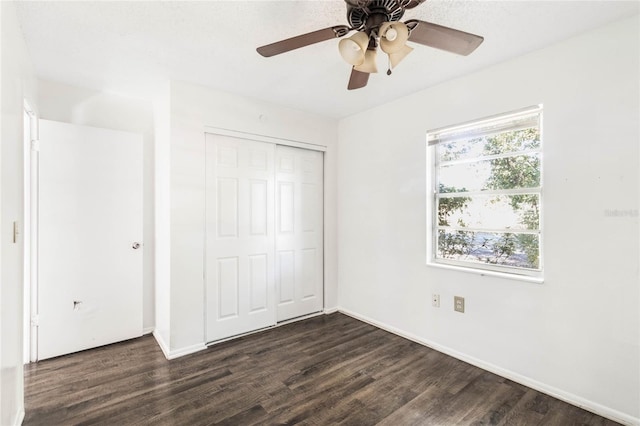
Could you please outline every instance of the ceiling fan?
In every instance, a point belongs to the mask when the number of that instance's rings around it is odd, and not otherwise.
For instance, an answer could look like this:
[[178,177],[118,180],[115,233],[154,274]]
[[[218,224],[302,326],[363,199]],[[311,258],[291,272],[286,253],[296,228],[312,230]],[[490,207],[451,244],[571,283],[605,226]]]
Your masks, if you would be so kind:
[[389,58],[389,68],[386,74],[390,75],[393,68],[414,49],[405,43],[409,41],[466,56],[473,52],[483,41],[483,37],[432,23],[415,19],[400,22],[405,10],[414,8],[426,0],[344,0],[347,4],[347,18],[349,25],[338,25],[283,40],[257,48],[257,52],[264,57],[269,57],[334,38],[342,38],[352,31],[357,31],[351,37],[340,40],[338,49],[344,60],[353,67],[348,85],[349,90],[365,87],[371,74],[377,72],[376,57],[378,45]]

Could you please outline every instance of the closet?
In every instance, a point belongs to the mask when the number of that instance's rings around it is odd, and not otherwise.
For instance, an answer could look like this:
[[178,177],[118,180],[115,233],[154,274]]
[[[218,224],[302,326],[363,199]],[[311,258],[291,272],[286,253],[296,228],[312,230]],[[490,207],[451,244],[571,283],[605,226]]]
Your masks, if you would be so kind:
[[205,234],[206,340],[212,342],[274,325],[279,322],[321,311],[323,307],[323,152],[228,136],[206,133],[206,230]]

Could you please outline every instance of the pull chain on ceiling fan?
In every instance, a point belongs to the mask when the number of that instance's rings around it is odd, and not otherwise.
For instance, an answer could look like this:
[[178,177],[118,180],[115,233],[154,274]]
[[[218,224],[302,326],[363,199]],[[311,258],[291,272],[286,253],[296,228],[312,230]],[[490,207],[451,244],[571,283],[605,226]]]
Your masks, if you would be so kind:
[[349,91],[366,86],[370,74],[378,72],[376,63],[378,46],[388,56],[389,62],[388,74],[414,49],[405,43],[412,42],[466,56],[473,52],[483,41],[483,37],[455,29],[416,19],[400,22],[406,10],[416,7],[426,0],[344,0],[347,4],[347,18],[349,25],[339,25],[315,31],[256,48],[257,52],[266,58],[330,39],[344,37],[352,31],[357,31],[351,37],[341,39],[337,47],[343,59],[353,67],[348,86]]

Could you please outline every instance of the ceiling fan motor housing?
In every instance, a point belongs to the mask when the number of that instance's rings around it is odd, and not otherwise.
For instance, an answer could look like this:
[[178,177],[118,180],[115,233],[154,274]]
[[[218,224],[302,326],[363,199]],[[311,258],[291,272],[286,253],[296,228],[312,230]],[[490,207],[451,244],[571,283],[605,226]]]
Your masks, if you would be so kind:
[[373,28],[378,26],[383,22],[392,22],[399,21],[402,17],[409,1],[395,0],[345,0],[347,4],[347,19],[351,27],[356,30],[363,30],[368,32]]

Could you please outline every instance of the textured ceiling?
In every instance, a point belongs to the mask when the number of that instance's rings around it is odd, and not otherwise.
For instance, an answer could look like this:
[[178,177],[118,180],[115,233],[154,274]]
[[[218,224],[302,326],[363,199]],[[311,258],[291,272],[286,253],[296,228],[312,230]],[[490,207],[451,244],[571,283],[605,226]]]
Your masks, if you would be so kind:
[[258,46],[314,30],[347,23],[345,1],[293,0],[289,1],[255,1],[91,2],[17,1],[18,15],[38,77],[82,87],[148,98],[160,84],[168,79],[187,81],[331,117],[343,117],[542,47],[618,19],[640,13],[638,1],[464,1],[430,0],[406,13],[403,20],[417,18],[484,36],[486,41],[470,56],[462,57],[415,44],[415,50],[387,77],[383,55],[379,55],[379,74],[371,76],[367,88],[354,91],[345,90],[351,69],[342,60],[337,50],[338,40],[332,40],[270,58],[260,57],[254,49]]

